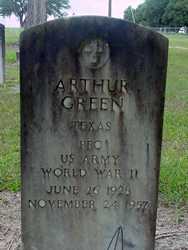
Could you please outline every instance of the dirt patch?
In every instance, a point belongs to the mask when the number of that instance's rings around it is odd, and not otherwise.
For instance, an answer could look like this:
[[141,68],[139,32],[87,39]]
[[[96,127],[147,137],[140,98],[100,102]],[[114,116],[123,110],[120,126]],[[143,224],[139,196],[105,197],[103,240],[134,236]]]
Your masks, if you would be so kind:
[[170,208],[160,206],[158,210],[157,228],[156,239],[156,250],[188,250],[188,211],[184,208],[180,209]]
[[20,222],[21,218],[20,209],[20,193],[1,192],[0,195],[0,250],[16,250],[21,241],[21,229]]
[[[188,211],[184,208],[179,210],[172,208],[167,208],[161,205],[158,211],[157,229],[156,240],[156,246],[155,250],[188,250]],[[20,193],[1,192],[0,195],[0,250],[21,250],[21,243],[20,208]]]

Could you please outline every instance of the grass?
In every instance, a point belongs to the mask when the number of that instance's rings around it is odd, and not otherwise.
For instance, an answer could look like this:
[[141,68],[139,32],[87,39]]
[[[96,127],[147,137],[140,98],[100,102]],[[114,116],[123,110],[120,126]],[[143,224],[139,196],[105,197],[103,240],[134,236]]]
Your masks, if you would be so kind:
[[11,87],[11,86],[14,87],[14,85],[17,85],[19,81],[19,74],[18,65],[13,64],[11,65],[7,65],[6,68],[6,86]]
[[15,49],[14,49],[10,47],[11,48],[6,49],[6,61],[9,65],[10,64],[16,63],[16,53]]
[[8,89],[1,89],[0,92],[0,150],[0,189],[7,189],[15,191],[19,190],[20,186],[20,167],[19,150],[20,152],[19,141],[20,136],[19,121],[19,95]]
[[6,37],[6,44],[7,46],[16,45],[17,43],[17,46],[19,42],[19,38],[20,32],[23,30],[20,28],[6,28],[6,33],[5,31]]
[[5,30],[6,42],[6,60],[7,64],[11,64],[16,63],[16,51],[18,47],[19,41],[19,36],[22,30],[23,29],[17,28],[8,28]]
[[[166,97],[163,145],[161,166],[160,191],[162,198],[168,202],[173,202],[177,204],[184,204],[188,199],[188,36],[180,35],[169,35],[170,42],[169,61]],[[19,146],[20,130],[19,126],[20,122],[19,111],[19,95],[13,89],[19,83],[18,74],[18,68],[15,63],[15,50],[14,46],[18,40],[20,29],[6,29],[7,55],[6,57],[7,63],[6,71],[7,81],[6,87],[1,87],[0,90],[0,190],[9,189],[7,190],[18,191],[20,188],[20,161],[19,154],[20,150]],[[184,47],[182,48],[176,48],[174,47]]]
[[21,29],[6,29],[6,85],[0,87],[0,191],[5,189],[14,191],[18,191],[20,188],[20,145],[19,141],[20,137],[20,130],[19,126],[20,122],[19,109],[19,96],[13,88],[17,86],[19,82],[18,67],[16,64],[16,49],[15,44],[18,43],[19,36]]
[[170,42],[170,46],[177,47],[183,47],[188,48],[188,36],[186,35],[177,34],[175,35],[169,35],[168,37]]
[[[169,62],[167,83],[164,128],[164,133],[161,168],[160,190],[165,200],[181,204],[188,201],[188,40],[188,36],[178,35],[169,36],[170,44]],[[182,47],[187,49],[175,48],[173,47]]]

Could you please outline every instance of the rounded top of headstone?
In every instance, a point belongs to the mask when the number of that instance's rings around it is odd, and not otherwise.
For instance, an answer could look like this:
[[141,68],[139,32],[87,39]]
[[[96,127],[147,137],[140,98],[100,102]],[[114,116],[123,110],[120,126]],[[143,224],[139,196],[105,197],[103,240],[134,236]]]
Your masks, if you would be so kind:
[[[90,33],[95,30],[98,31],[98,29],[107,26],[109,30],[113,30],[116,28],[124,30],[127,29],[130,31],[130,35],[131,37],[131,32],[136,31],[142,33],[152,33],[159,37],[163,38],[167,40],[169,40],[168,39],[159,33],[152,30],[143,26],[129,22],[123,19],[109,17],[101,16],[72,16],[74,17],[70,17],[62,18],[54,20],[32,27],[28,28],[21,33],[29,33],[34,31],[41,32],[45,30],[47,31],[51,31],[48,29],[61,29],[61,27],[68,28],[74,28],[74,29],[78,28],[83,27],[83,30],[88,29],[89,27]],[[79,37],[78,30],[75,30],[75,31],[78,35]],[[79,32],[82,32],[82,30],[79,30]],[[122,32],[121,37],[123,34]],[[84,28],[85,25],[85,29]]]
[[68,47],[72,54],[74,54],[88,70],[97,70],[103,68],[109,60],[109,58],[116,54],[117,51],[126,50],[126,54],[130,57],[130,51],[134,52],[136,47],[141,49],[143,56],[147,53],[153,53],[154,49],[153,48],[160,50],[162,54],[168,45],[168,39],[160,34],[149,29],[126,21],[122,19],[113,18],[98,16],[78,16],[76,17],[64,18],[48,22],[28,29],[22,32],[20,40],[20,47],[24,46],[29,51],[31,47],[35,48],[37,52],[41,48],[46,49],[51,48],[55,49],[51,56],[54,56],[54,53],[63,45]]

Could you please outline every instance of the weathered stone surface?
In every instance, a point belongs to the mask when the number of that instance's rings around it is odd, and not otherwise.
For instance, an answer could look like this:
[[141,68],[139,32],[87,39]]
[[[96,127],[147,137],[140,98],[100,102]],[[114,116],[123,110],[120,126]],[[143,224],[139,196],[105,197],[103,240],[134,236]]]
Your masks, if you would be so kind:
[[4,83],[5,81],[5,26],[1,24],[0,25],[0,85]]
[[167,39],[158,34],[122,20],[100,17],[77,17],[64,20],[60,20],[37,27],[24,32],[21,38],[21,91],[22,123],[22,225],[24,246],[24,250],[113,250],[149,250],[154,249],[159,169],[160,161],[162,127],[168,43]]

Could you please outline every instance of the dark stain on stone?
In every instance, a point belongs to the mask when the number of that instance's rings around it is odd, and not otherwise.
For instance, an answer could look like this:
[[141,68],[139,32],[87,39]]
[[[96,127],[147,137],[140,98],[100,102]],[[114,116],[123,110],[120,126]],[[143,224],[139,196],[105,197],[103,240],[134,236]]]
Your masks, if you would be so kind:
[[148,142],[146,145],[146,167],[148,171],[149,169],[150,155],[150,146]]
[[126,248],[133,249],[136,247],[135,243],[134,245],[131,241],[124,240],[125,250]]

